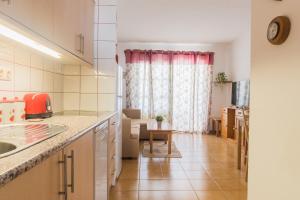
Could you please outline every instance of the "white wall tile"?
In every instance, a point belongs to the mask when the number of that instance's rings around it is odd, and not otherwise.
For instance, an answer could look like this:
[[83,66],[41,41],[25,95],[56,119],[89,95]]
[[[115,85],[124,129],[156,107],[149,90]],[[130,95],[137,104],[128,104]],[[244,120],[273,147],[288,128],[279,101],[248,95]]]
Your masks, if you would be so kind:
[[79,110],[80,106],[80,94],[78,93],[64,93],[64,110]]
[[0,99],[4,99],[2,98],[4,97],[8,99],[10,99],[14,98],[14,92],[12,91],[1,91],[0,94]]
[[116,52],[116,44],[115,42],[105,41],[98,41],[98,58],[108,58],[110,59],[115,58]]
[[30,67],[20,65],[16,64],[15,67],[15,85],[14,90],[17,91],[29,91],[30,89]]
[[97,93],[97,76],[81,76],[81,93]]
[[97,0],[98,5],[117,5],[117,0]]
[[116,76],[117,69],[117,65],[115,60],[114,58],[112,59],[98,59],[98,73],[102,75],[105,75]]
[[8,44],[5,42],[0,41],[0,58],[1,60],[5,60],[11,62],[15,61],[14,60],[14,49],[12,45]]
[[45,92],[49,92],[47,93],[53,92],[54,82],[54,80],[53,73],[45,71],[43,71],[43,84],[42,91]]
[[81,68],[81,75],[97,75],[97,65],[93,65],[92,67],[82,65]]
[[116,93],[116,78],[114,77],[99,76],[98,87],[98,91],[99,93],[114,94]]
[[98,40],[102,40],[115,41],[115,42],[117,41],[117,37],[116,26],[115,24],[99,24],[98,36]]
[[39,92],[37,91],[42,91],[43,77],[43,71],[38,69],[32,68],[30,70],[30,90],[32,91]]
[[44,59],[43,62],[43,69],[46,71],[50,72],[54,72],[54,62],[53,61],[48,59]]
[[97,94],[81,94],[80,101],[80,110],[85,111],[97,111]]
[[97,58],[98,56],[98,48],[99,50],[98,46],[98,42],[96,41],[95,41],[93,43],[93,58]]
[[31,54],[30,61],[30,66],[36,68],[43,69],[43,57],[39,55],[35,54]]
[[98,111],[115,111],[115,103],[116,95],[112,94],[98,94]]
[[26,48],[20,46],[16,46],[15,51],[15,63],[23,65],[30,66],[31,52]]
[[1,69],[10,70],[11,74],[11,79],[10,81],[6,81],[0,80],[0,90],[13,91],[14,87],[14,65],[10,62],[2,60],[0,60],[0,67]]
[[116,6],[99,6],[99,23],[116,23],[116,17],[117,19],[116,15],[117,16]]
[[62,70],[62,64],[58,62],[54,62],[53,71],[53,72],[61,74],[63,73]]
[[63,92],[64,88],[64,79],[63,75],[59,74],[55,74],[53,75],[54,77],[53,92]]
[[17,97],[22,100],[24,98],[25,94],[29,93],[27,92],[14,92],[14,97]]
[[99,11],[98,6],[95,6],[94,13],[94,23],[98,23],[99,13]]
[[64,92],[80,92],[80,76],[64,76]]
[[80,75],[80,65],[63,65],[63,74],[66,75]]
[[64,108],[63,103],[64,103],[63,100],[63,93],[53,93],[53,103],[52,101],[53,111],[56,112],[62,112]]

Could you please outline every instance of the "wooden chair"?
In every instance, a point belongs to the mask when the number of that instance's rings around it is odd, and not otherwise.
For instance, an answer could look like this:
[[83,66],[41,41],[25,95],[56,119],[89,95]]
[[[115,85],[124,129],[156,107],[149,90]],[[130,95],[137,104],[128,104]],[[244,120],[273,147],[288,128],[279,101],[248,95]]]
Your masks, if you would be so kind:
[[243,113],[243,117],[244,121],[243,119],[244,127],[244,136],[245,148],[244,159],[244,163],[246,170],[246,174],[245,178],[247,183],[248,179],[248,164],[249,150],[248,152],[249,146],[249,110],[242,109]]

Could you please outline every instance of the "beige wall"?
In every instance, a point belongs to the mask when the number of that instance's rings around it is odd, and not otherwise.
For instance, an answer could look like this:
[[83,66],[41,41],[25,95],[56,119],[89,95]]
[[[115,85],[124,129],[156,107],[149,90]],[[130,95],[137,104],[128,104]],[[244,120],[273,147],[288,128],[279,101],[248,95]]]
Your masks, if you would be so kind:
[[[300,109],[300,95],[299,91],[300,85],[300,14],[299,10],[300,6],[300,0],[285,0],[279,2],[268,0],[252,0],[252,57],[251,80],[251,100],[250,143],[249,196],[249,200],[300,200],[300,134],[299,117]],[[278,15],[286,15],[290,17],[292,24],[292,30],[289,38],[282,46],[274,46],[268,43],[266,36],[266,30],[269,22]]]

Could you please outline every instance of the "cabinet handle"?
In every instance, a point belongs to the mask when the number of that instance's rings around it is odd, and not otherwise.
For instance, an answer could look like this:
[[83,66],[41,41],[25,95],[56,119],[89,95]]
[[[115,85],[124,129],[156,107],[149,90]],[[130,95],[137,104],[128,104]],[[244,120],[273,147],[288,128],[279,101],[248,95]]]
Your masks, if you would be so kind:
[[85,40],[84,42],[85,39],[83,35],[81,33],[82,38],[82,42],[81,49],[82,47],[81,53],[84,54]]
[[64,173],[63,179],[64,191],[60,192],[59,191],[59,195],[64,195],[64,200],[67,200],[68,198],[68,194],[67,190],[68,186],[67,179],[67,155],[64,155],[64,157],[62,161],[59,161],[59,164],[63,164],[63,175]]
[[71,188],[71,192],[74,193],[74,181],[75,183],[74,178],[74,152],[75,151],[71,150],[71,155],[66,157],[70,159],[71,159],[71,184],[67,184],[69,185],[67,186]]
[[[81,34],[77,35],[76,38],[78,38],[79,39],[79,45],[77,49],[77,45],[76,45],[76,51],[78,51],[79,53],[81,53],[81,44],[83,43],[81,42],[82,40],[81,38],[82,37]],[[77,43],[76,44],[77,44]]]

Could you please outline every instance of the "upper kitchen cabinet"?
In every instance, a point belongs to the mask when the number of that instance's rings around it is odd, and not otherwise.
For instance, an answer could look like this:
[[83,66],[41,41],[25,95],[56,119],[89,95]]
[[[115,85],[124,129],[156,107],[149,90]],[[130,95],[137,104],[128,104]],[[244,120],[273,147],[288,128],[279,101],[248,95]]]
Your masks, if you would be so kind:
[[8,19],[21,25],[20,27],[33,32],[63,49],[68,52],[86,62],[92,64],[93,62],[93,48],[94,18],[95,0],[0,0],[0,13],[9,17]]
[[94,0],[54,0],[54,30],[55,42],[68,51],[86,61],[86,62],[93,63],[93,35],[94,29],[93,25],[94,9]]
[[0,3],[0,11],[14,20],[30,29],[30,30],[41,35],[49,40],[53,40],[53,0],[2,0]]
[[94,16],[95,4],[94,0],[81,0],[84,4],[83,6],[84,10],[82,25],[81,25],[84,31],[83,32],[83,55],[85,60],[91,63],[93,63],[93,53],[94,27]]

